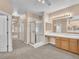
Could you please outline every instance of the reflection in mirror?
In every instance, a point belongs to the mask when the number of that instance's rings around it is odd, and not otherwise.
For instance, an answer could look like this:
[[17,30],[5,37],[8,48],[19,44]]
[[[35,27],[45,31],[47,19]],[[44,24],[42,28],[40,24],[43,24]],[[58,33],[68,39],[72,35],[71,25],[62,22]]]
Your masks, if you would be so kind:
[[68,20],[68,25],[67,23],[68,30],[66,31],[71,32],[79,32],[79,19],[76,19],[72,18]]
[[67,29],[66,24],[67,26],[67,22],[66,18],[61,19],[63,18],[59,19],[53,20],[53,32],[62,33],[62,32],[66,32],[66,27]]
[[51,24],[51,23],[46,23],[46,32],[51,32],[51,27],[52,29]]

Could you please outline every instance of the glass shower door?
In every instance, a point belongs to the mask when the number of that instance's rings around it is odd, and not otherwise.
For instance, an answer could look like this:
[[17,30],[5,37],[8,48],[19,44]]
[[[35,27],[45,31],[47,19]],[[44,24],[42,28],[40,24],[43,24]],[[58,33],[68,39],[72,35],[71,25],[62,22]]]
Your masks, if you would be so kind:
[[32,21],[34,22],[30,22],[30,42],[31,44],[35,44],[43,41],[44,37],[43,31],[44,33],[43,28],[43,23],[40,21],[35,22],[37,21]]
[[30,22],[30,42],[31,44],[35,44],[36,42],[36,26],[35,22]]
[[36,25],[36,43],[38,43],[42,41],[43,39],[43,26],[42,22],[37,22]]

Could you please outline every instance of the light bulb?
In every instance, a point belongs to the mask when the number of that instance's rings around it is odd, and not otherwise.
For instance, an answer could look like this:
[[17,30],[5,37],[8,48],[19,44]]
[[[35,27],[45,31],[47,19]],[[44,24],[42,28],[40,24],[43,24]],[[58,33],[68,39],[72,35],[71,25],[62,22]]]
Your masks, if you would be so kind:
[[45,2],[45,0],[42,0],[43,5]]
[[40,2],[41,2],[41,0],[37,0]]

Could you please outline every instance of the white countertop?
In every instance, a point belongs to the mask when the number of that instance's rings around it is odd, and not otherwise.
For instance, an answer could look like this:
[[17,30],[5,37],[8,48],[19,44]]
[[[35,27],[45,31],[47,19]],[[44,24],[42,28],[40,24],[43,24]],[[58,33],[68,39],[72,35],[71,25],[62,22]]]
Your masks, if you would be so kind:
[[59,33],[51,32],[47,32],[49,33],[45,33],[45,36],[49,36],[60,37],[70,38],[75,39],[79,39],[79,34],[75,34],[63,33]]

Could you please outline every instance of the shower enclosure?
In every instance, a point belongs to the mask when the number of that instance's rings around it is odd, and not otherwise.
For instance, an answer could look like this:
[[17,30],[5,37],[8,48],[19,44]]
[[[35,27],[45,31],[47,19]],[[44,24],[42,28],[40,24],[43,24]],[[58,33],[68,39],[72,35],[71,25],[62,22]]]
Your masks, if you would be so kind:
[[38,20],[30,22],[30,44],[34,44],[33,45],[42,41],[43,39],[43,34],[44,36],[43,31],[44,33],[43,28],[43,21],[41,20]]

